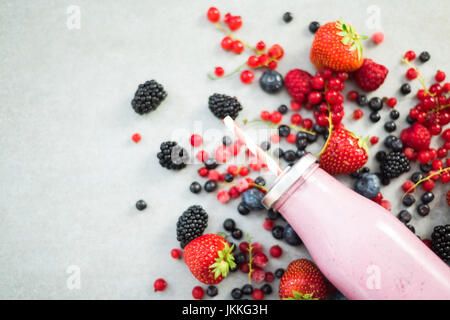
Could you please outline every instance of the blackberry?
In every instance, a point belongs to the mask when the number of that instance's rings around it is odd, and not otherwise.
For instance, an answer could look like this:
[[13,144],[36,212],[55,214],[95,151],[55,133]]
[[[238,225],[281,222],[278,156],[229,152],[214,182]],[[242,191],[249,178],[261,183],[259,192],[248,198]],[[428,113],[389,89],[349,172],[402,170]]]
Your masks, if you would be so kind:
[[158,107],[163,100],[167,97],[167,93],[164,91],[164,87],[160,84],[154,80],[151,80],[139,85],[131,104],[136,113],[142,115],[154,110]]
[[448,224],[446,225],[436,226],[431,236],[431,246],[433,251],[445,262],[450,262],[450,225]]
[[387,154],[385,151],[378,151],[375,156],[375,157],[378,162],[382,162],[385,158]]
[[232,97],[222,94],[218,94],[216,93],[209,97],[209,108],[214,115],[220,119],[224,119],[227,115],[234,119],[238,116],[239,111],[241,111],[242,107],[236,97]]
[[401,175],[401,174],[410,170],[410,162],[402,152],[391,151],[393,152],[388,153],[383,161],[380,166],[380,169],[383,176],[389,178],[395,178]]
[[163,142],[160,146],[160,152],[158,152],[157,157],[161,166],[170,169],[175,170],[179,170],[185,167],[189,159],[189,156],[187,151],[175,142],[171,141],[166,141],[168,142]]
[[189,242],[202,235],[207,226],[208,219],[208,215],[204,209],[199,205],[193,205],[188,208],[179,218],[177,224],[177,240],[180,242],[181,248],[184,248]]

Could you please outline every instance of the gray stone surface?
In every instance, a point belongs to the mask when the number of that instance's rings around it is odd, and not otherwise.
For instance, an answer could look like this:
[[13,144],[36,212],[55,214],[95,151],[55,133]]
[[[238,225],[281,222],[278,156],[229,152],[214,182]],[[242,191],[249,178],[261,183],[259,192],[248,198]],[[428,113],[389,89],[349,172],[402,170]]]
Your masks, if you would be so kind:
[[[172,259],[168,253],[175,246],[175,225],[177,217],[191,204],[202,204],[210,214],[209,232],[218,232],[225,217],[233,217],[240,226],[268,248],[278,242],[263,231],[260,212],[243,217],[236,213],[237,202],[222,206],[211,194],[192,195],[188,189],[190,182],[198,177],[193,166],[175,174],[161,168],[155,159],[160,143],[171,137],[175,128],[187,129],[182,144],[188,145],[188,134],[196,121],[201,121],[204,129],[220,128],[222,124],[206,109],[208,96],[215,92],[236,95],[245,107],[239,119],[255,119],[262,109],[271,109],[290,100],[286,92],[271,97],[258,88],[257,81],[251,86],[242,85],[237,77],[220,81],[211,81],[204,75],[219,64],[229,71],[246,58],[222,51],[219,44],[223,35],[206,20],[205,15],[210,1],[38,1],[22,1],[0,2],[0,149],[0,298],[38,299],[170,299],[190,298],[192,286],[198,285],[183,263]],[[354,24],[361,33],[370,35],[373,31],[366,26],[372,1],[229,1],[213,3],[223,11],[243,15],[244,26],[236,34],[251,43],[263,40],[268,44],[280,43],[287,53],[278,66],[282,75],[295,66],[312,71],[308,56],[312,37],[306,28],[311,20],[326,22],[342,17]],[[367,56],[387,66],[391,73],[377,95],[398,96],[401,116],[397,133],[405,126],[404,115],[415,102],[412,96],[401,98],[398,93],[407,67],[398,61],[406,50],[428,50],[433,58],[420,69],[429,80],[438,68],[450,73],[448,57],[450,24],[448,17],[449,1],[377,1],[386,41],[380,46],[367,45]],[[130,101],[138,84],[154,78],[164,85],[170,95],[157,111],[143,118],[132,111]],[[413,224],[421,237],[429,237],[433,225],[450,221],[444,198],[444,188],[439,187],[430,217],[420,218],[414,213]],[[364,119],[354,122],[349,118],[356,106],[347,103],[345,122],[353,131],[363,134],[384,136],[383,122],[370,126],[367,111]],[[284,267],[293,259],[308,256],[304,248],[284,246],[285,252],[282,259],[269,261],[269,270]],[[400,210],[400,179],[382,190],[385,197],[392,202],[394,214]],[[232,288],[245,282],[246,276],[238,272],[220,286],[219,297],[228,299]],[[81,9],[81,30],[68,30],[66,9],[75,4]],[[77,266],[81,272],[81,288],[72,290],[67,288],[68,266]],[[153,281],[159,277],[165,277],[170,283],[165,293],[153,293]],[[148,202],[148,209],[138,213],[133,204],[141,198]],[[285,11],[292,11],[294,19],[289,25],[280,20]],[[142,133],[143,139],[137,146],[129,139],[134,132]],[[382,119],[388,119],[388,110],[383,110]],[[415,91],[420,83],[415,82],[411,85]],[[373,158],[369,165],[375,169]]]

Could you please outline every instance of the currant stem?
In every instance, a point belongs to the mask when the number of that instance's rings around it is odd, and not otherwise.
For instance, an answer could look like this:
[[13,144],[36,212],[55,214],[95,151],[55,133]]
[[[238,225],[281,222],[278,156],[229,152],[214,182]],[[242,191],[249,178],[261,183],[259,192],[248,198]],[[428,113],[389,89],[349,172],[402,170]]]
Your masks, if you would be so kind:
[[402,58],[401,61],[405,63],[415,70],[417,72],[418,76],[418,80],[424,89],[424,90],[428,96],[434,96],[435,94],[430,93],[427,88],[425,84],[425,80],[424,79],[417,68],[407,59],[406,58]]
[[252,250],[253,252],[253,247],[251,243],[252,238],[246,233],[244,233],[244,234],[247,239],[247,241],[249,245],[248,251],[249,257],[249,263],[248,261],[249,271],[248,276],[249,280],[249,284],[253,283],[252,282],[251,277],[252,272],[253,274],[253,269],[252,265],[253,261],[253,257]]
[[214,76],[209,73],[207,75],[210,80],[217,80],[221,79],[228,78],[239,72],[243,67],[247,65],[247,62],[245,62],[239,66],[234,70],[230,73],[227,74],[223,76],[217,77],[219,76]]
[[332,132],[332,126],[331,113],[331,109],[329,103],[327,103],[328,109],[328,121],[329,125],[328,132],[328,136],[326,141],[320,152],[316,155],[318,157],[324,152],[331,138]]
[[221,22],[218,22],[214,24],[219,30],[223,31],[226,35],[234,40],[236,40],[241,41],[244,45],[245,46],[256,53],[259,51],[257,49],[251,46],[245,42],[236,37],[230,32],[223,27],[220,23]]
[[444,172],[446,172],[450,170],[450,167],[447,167],[433,173],[426,177],[422,179],[421,179],[404,193],[401,199],[403,200],[404,197],[413,190],[419,185],[423,182],[432,179],[430,178],[436,175],[439,175]]

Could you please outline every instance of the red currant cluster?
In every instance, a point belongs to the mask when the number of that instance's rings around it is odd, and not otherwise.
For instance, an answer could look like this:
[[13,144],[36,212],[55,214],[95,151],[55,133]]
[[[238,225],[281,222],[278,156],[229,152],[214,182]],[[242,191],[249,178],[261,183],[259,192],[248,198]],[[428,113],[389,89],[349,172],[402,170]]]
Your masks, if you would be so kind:
[[[256,187],[265,192],[264,188],[254,183],[254,180],[248,177],[250,170],[255,171],[259,171],[268,167],[263,163],[247,149],[246,150],[248,157],[249,157],[248,166],[239,166],[232,164],[227,167],[226,172],[221,173],[214,168],[220,163],[225,163],[233,157],[238,156],[244,146],[240,139],[227,145],[221,145],[215,150],[214,164],[208,168],[207,160],[210,159],[208,153],[202,149],[197,152],[196,157],[198,160],[205,164],[205,166],[198,169],[199,176],[205,178],[214,183],[215,187],[208,192],[214,191],[217,187],[217,183],[223,183],[223,186],[232,185],[229,190],[221,190],[217,192],[217,199],[222,203],[226,203],[232,199],[237,198],[245,191],[251,188]],[[203,138],[197,134],[193,134],[190,139],[192,147],[200,147],[203,142]],[[242,179],[234,182],[239,177]]]
[[[244,51],[246,47],[254,53],[248,57],[247,61],[231,72],[226,75],[226,76],[230,76],[240,71],[245,65],[253,69],[261,67],[266,67],[272,70],[277,69],[278,61],[282,59],[284,55],[284,49],[278,44],[274,44],[266,50],[266,45],[263,41],[259,41],[254,47],[246,43],[234,36],[225,28],[220,23],[220,12],[217,8],[211,7],[207,13],[207,18],[216,25],[216,27],[225,33],[226,35],[221,41],[221,45],[222,49],[232,52],[236,54],[240,54]],[[224,22],[231,31],[237,31],[242,25],[242,20],[240,16],[234,16],[229,13],[227,13],[224,18]],[[240,78],[243,83],[248,84],[252,83],[255,77],[253,71],[249,70],[245,70],[240,73]],[[209,75],[210,78],[214,80],[225,76],[225,71],[223,67],[219,66],[215,68],[214,73],[216,77]]]

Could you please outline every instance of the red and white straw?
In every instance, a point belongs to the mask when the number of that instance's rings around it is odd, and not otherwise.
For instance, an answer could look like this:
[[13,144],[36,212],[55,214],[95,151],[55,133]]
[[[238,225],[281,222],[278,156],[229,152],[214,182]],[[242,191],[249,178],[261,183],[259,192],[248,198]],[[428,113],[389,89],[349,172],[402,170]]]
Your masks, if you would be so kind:
[[240,140],[245,144],[252,154],[256,155],[259,160],[263,163],[266,164],[268,168],[274,175],[278,176],[282,173],[282,169],[274,159],[261,148],[249,137],[247,133],[240,128],[230,116],[226,116],[223,120],[224,125]]

